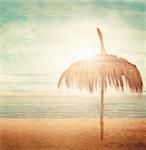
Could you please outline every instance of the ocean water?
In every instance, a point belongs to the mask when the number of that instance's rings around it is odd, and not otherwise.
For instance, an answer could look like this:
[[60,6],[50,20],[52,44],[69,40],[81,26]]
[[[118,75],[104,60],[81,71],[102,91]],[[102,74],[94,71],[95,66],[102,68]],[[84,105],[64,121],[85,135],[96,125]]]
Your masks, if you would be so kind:
[[[99,97],[93,96],[1,96],[0,99],[0,118],[61,118],[82,117],[97,117],[99,116],[100,108],[100,102]],[[106,117],[146,117],[146,95],[138,96],[140,97],[133,95],[124,95],[122,96],[106,96],[105,99],[105,111],[104,113]]]

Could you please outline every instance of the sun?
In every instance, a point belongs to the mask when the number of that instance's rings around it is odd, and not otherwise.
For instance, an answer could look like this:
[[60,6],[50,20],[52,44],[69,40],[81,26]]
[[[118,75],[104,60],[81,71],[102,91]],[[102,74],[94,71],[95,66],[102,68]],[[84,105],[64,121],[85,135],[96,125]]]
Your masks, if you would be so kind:
[[75,56],[77,60],[90,58],[91,57],[95,57],[93,56],[97,55],[96,51],[92,49],[83,49],[85,50],[80,50]]

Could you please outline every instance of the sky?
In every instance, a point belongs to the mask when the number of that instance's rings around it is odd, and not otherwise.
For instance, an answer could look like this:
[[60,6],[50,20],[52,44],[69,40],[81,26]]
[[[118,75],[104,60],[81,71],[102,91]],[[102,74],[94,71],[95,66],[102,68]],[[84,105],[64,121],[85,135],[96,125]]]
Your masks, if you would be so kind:
[[62,72],[72,63],[80,59],[99,54],[100,50],[99,40],[96,31],[97,26],[102,30],[106,46],[107,52],[127,59],[132,63],[136,64],[142,75],[144,86],[144,91],[146,91],[146,51],[145,44],[146,40],[145,35],[145,22],[144,18],[146,18],[144,0],[86,0],[18,0],[0,0],[0,94],[39,94],[58,94],[57,86],[57,82]]

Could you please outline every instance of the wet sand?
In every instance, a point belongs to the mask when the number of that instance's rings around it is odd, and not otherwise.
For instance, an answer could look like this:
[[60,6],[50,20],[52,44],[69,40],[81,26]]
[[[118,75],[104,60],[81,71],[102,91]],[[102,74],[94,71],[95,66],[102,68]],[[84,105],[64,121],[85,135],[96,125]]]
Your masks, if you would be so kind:
[[72,118],[67,119],[0,119],[0,150],[146,150],[146,118],[137,119],[121,118],[117,118],[111,119],[105,118],[105,122],[104,141],[100,141],[100,134],[99,119],[95,118]]

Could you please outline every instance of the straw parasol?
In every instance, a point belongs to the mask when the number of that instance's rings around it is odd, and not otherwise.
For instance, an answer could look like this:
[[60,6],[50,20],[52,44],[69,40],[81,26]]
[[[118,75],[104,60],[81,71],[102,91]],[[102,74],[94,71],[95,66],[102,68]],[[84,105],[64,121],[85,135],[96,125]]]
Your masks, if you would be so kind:
[[86,88],[91,93],[98,89],[100,90],[100,94],[101,100],[100,98],[101,103],[100,110],[100,139],[103,140],[104,124],[104,119],[103,121],[104,113],[104,93],[108,85],[109,86],[113,86],[117,89],[122,89],[120,90],[124,91],[125,87],[129,87],[132,92],[141,93],[142,91],[143,85],[141,76],[139,71],[136,66],[125,59],[124,58],[118,57],[115,55],[110,55],[106,52],[103,39],[102,33],[99,28],[97,28],[97,32],[99,36],[101,47],[101,54],[98,55],[93,58],[85,59],[86,60],[81,60],[72,64],[68,69],[64,71],[60,78],[58,82],[58,88],[60,88],[62,82],[64,79],[66,87],[72,87],[70,86],[76,85],[80,90],[84,88]]

